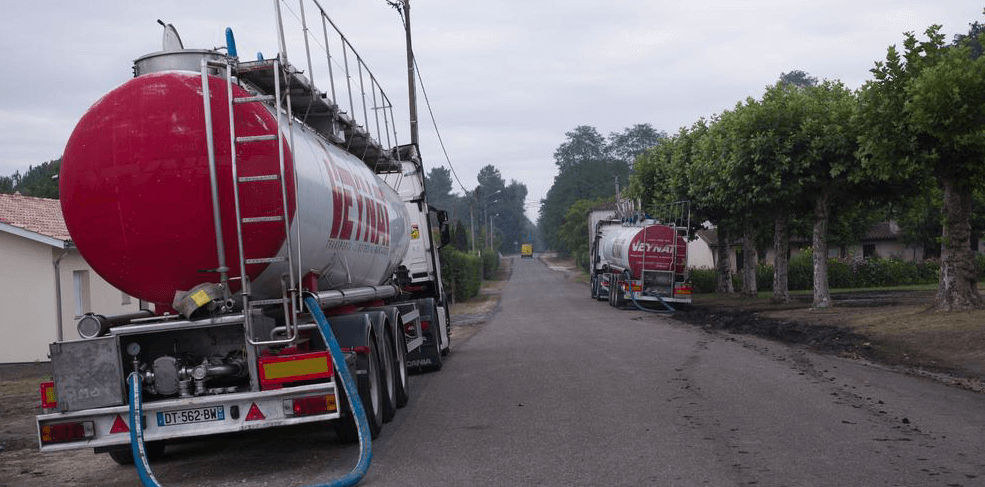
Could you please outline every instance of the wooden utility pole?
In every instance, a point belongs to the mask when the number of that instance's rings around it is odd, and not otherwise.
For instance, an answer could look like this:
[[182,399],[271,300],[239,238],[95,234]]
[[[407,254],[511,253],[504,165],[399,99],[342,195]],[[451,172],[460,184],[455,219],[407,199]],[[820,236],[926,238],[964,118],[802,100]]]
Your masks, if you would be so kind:
[[410,135],[412,144],[419,145],[418,124],[417,105],[416,101],[415,64],[412,43],[410,13],[410,0],[402,0],[405,27],[408,73],[408,92],[410,124]]

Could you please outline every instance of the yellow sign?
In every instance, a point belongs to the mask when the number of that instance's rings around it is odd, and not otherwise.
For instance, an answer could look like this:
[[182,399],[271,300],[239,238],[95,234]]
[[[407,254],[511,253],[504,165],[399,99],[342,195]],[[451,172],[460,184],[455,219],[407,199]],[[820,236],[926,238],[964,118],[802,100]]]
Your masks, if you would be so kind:
[[197,306],[202,306],[210,302],[212,300],[207,293],[203,290],[199,290],[191,295],[191,299],[194,301]]
[[322,373],[326,373],[330,370],[327,362],[324,357],[313,357],[304,359],[262,364],[264,371],[264,378],[268,380],[299,376],[305,376]]
[[417,224],[412,224],[411,229],[411,237],[412,239],[416,239],[420,238],[420,232],[419,228]]

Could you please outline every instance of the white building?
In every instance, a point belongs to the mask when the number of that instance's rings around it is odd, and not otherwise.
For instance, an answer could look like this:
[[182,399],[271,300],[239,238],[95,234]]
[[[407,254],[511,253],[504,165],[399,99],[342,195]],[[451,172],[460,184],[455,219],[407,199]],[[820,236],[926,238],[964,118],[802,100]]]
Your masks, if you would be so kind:
[[137,300],[112,287],[89,267],[72,243],[63,219],[59,200],[0,193],[0,336],[0,363],[48,361],[49,344],[57,340],[80,339],[76,330],[76,320],[88,311],[106,315],[137,311],[139,305]]

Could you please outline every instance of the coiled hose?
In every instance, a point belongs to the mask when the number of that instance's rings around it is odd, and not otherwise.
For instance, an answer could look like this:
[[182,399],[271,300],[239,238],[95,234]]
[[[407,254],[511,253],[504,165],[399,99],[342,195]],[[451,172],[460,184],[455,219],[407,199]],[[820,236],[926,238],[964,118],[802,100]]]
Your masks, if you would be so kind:
[[[368,420],[353,377],[348,368],[344,354],[333,332],[327,319],[313,296],[305,296],[304,301],[315,320],[328,348],[343,385],[352,414],[356,421],[358,436],[360,444],[360,456],[356,466],[346,475],[329,483],[313,485],[309,487],[346,487],[355,485],[360,482],[367,472],[372,459],[371,438]],[[139,373],[133,372],[128,378],[130,390],[129,412],[131,449],[137,471],[142,484],[146,487],[161,487],[154,475],[148,462],[143,437],[141,379]]]

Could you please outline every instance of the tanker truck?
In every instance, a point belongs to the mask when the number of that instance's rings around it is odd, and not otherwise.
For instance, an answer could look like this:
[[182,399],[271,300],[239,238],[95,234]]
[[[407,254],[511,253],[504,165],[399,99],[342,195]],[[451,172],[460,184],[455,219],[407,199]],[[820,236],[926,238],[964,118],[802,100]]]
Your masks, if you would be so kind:
[[594,223],[590,239],[591,298],[599,300],[607,300],[612,307],[622,308],[632,302],[637,306],[656,305],[672,311],[674,303],[690,303],[692,291],[687,274],[687,226],[673,223],[665,224],[652,219],[626,218],[624,219],[600,220]]
[[[116,288],[141,300],[140,312],[114,316],[87,314],[76,324],[80,338],[50,344],[53,380],[41,384],[42,412],[36,419],[41,452],[88,448],[109,454],[118,463],[133,463],[130,432],[137,426],[128,416],[135,390],[130,378],[137,377],[147,458],[158,457],[173,440],[308,423],[331,423],[344,443],[358,440],[358,431],[316,312],[324,314],[354,376],[373,437],[410,398],[408,370],[439,370],[448,348],[449,317],[436,249],[448,242],[447,214],[428,205],[423,166],[416,144],[382,146],[389,132],[372,133],[372,115],[357,123],[351,110],[343,111],[280,53],[274,59],[240,60],[229,30],[226,49],[184,49],[174,32],[165,34],[165,49],[136,59],[133,78],[104,95],[82,116],[66,144],[59,180],[62,210],[73,242],[91,267]],[[385,94],[372,85],[379,106],[388,104]]]

